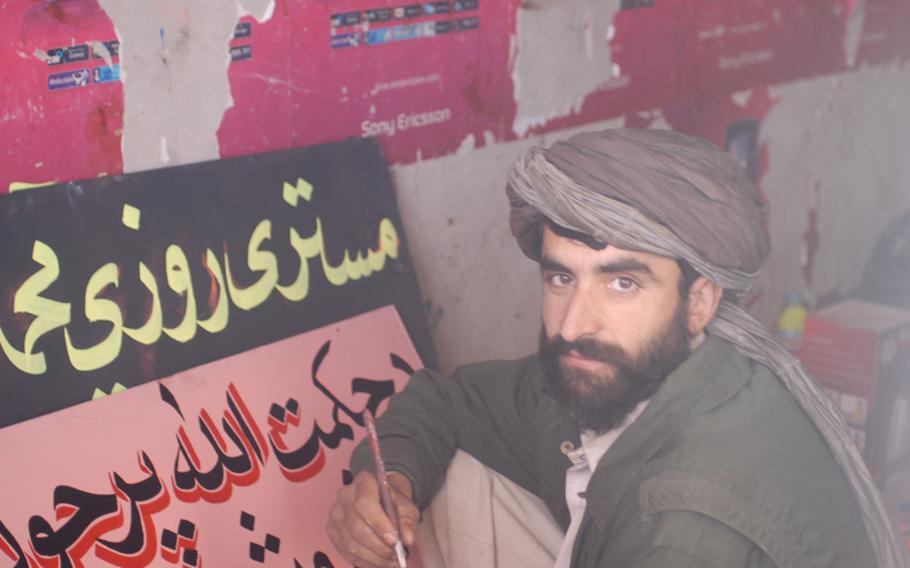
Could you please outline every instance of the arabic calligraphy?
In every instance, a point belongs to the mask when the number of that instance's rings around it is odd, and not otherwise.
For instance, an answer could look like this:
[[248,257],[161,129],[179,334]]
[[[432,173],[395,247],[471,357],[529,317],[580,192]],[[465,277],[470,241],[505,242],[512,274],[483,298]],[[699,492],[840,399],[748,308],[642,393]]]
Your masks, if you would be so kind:
[[[206,247],[201,259],[192,259],[180,244],[170,243],[165,248],[163,279],[155,274],[146,262],[138,262],[133,273],[125,263],[107,261],[91,273],[84,286],[84,314],[74,314],[72,302],[59,297],[54,285],[61,277],[61,260],[52,246],[38,239],[33,241],[31,259],[37,267],[12,294],[14,315],[27,317],[29,321],[20,338],[9,328],[0,330],[0,350],[17,369],[30,375],[42,375],[48,372],[48,359],[40,347],[43,338],[62,329],[68,362],[76,371],[89,372],[106,367],[117,359],[127,341],[149,346],[161,341],[163,336],[177,343],[186,344],[194,340],[200,332],[219,335],[229,327],[232,310],[253,311],[276,294],[289,302],[302,302],[309,296],[313,275],[309,261],[318,259],[318,267],[328,283],[338,288],[383,271],[389,259],[398,259],[401,242],[395,224],[388,218],[381,218],[375,231],[375,246],[363,250],[341,249],[340,260],[331,260],[322,217],[316,216],[311,233],[303,237],[297,227],[287,227],[287,242],[296,257],[296,266],[282,266],[275,252],[280,232],[271,219],[261,219],[250,232],[245,255],[233,254],[224,241],[220,252]],[[124,274],[137,275],[147,299],[147,314],[134,314],[109,296],[119,290]],[[170,316],[162,306],[162,293],[175,294],[180,301],[175,325],[166,325]],[[314,189],[304,179],[298,179],[296,194],[304,199],[283,199],[291,207],[311,200]],[[83,330],[73,325],[84,325],[83,320],[90,324],[102,326],[108,331],[102,339],[87,339]],[[209,282],[207,301],[199,302],[193,276],[195,270]],[[238,270],[256,275],[252,283],[240,284]],[[144,317],[140,325],[130,326],[124,322],[137,322]]]
[[[331,406],[332,425],[323,428],[313,418],[306,441],[293,448],[285,440],[291,429],[303,428],[300,404],[293,398],[272,404],[262,427],[233,382],[225,390],[225,405],[219,416],[200,408],[194,422],[198,432],[192,432],[176,397],[165,385],[159,383],[160,400],[175,410],[179,420],[176,431],[176,450],[170,477],[157,467],[144,451],[137,452],[137,464],[142,475],[134,481],[116,471],[109,474],[110,491],[97,493],[59,484],[53,491],[53,519],[35,514],[28,520],[28,538],[20,542],[0,520],[0,558],[7,557],[15,568],[79,568],[89,553],[113,566],[140,567],[151,565],[158,556],[171,563],[203,562],[197,546],[200,530],[187,519],[176,532],[156,526],[155,516],[169,507],[173,501],[224,503],[236,488],[252,485],[260,480],[263,469],[273,462],[289,482],[304,483],[324,469],[326,451],[338,448],[342,441],[355,439],[355,428],[364,427],[363,413],[369,410],[376,413],[381,403],[395,393],[395,380],[354,377],[349,382],[352,395],[367,395],[362,408],[355,409],[343,402],[318,376],[331,348],[331,341],[324,341],[310,365],[310,382]],[[256,554],[277,553],[280,539],[268,533],[263,544],[255,543]],[[413,370],[400,356],[389,354],[393,368],[409,374]],[[316,551],[314,565],[332,566],[327,556]],[[207,446],[203,453],[199,440]]]

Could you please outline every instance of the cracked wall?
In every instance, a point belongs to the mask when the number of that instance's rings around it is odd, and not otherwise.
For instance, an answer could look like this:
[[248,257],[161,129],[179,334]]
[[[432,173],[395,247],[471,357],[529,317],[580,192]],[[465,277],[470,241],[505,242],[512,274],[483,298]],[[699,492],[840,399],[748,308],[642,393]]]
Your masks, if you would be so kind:
[[[122,102],[80,92],[87,102],[52,109],[48,96],[1,109],[0,126],[31,121],[52,129],[54,117],[86,107],[88,133],[64,131],[74,153],[87,135],[91,151],[73,176],[146,170],[359,135],[383,122],[422,126],[380,135],[397,184],[399,202],[443,368],[476,359],[521,355],[535,349],[539,324],[537,267],[520,254],[508,231],[503,190],[507,165],[528,145],[547,144],[576,130],[624,125],[673,128],[701,135],[723,145],[725,130],[734,120],[755,120],[761,147],[760,183],[770,202],[773,249],[750,309],[770,325],[789,291],[805,286],[802,257],[810,210],[817,213],[818,246],[810,289],[816,297],[852,291],[881,228],[910,206],[910,160],[904,140],[910,121],[904,100],[910,95],[907,63],[863,63],[878,57],[893,24],[878,2],[819,2],[817,64],[806,72],[813,78],[767,64],[766,57],[782,57],[784,46],[756,50],[749,42],[782,17],[758,3],[733,24],[678,10],[652,25],[641,16],[675,3],[568,0],[481,1],[477,12],[450,16],[464,28],[448,54],[424,50],[416,76],[400,75],[382,56],[375,61],[390,77],[379,76],[360,93],[346,80],[371,70],[360,66],[347,76],[334,74],[344,58],[368,47],[342,44],[350,36],[365,42],[372,25],[367,20],[329,30],[330,7],[273,0],[170,0],[148,3],[102,0],[48,2],[41,13],[23,12],[20,54],[11,53],[10,66],[48,53],[31,38],[57,25],[60,45],[87,42],[102,53],[108,39],[118,38]],[[236,24],[251,20],[262,25],[248,54],[259,67],[239,67],[251,61],[233,61],[230,49],[238,45]],[[56,181],[45,158],[33,156],[15,180],[23,183]],[[295,59],[315,38],[333,45],[327,65]],[[714,53],[696,65],[688,58],[725,42],[732,46],[729,54]],[[7,155],[24,164],[15,149],[27,136],[22,129],[13,132]],[[260,59],[265,46],[289,54],[275,61]],[[78,15],[97,19],[97,33],[80,28]],[[56,7],[83,10],[68,20],[50,9]],[[465,57],[459,66],[444,68],[455,55]],[[402,114],[396,101],[420,113]],[[386,44],[368,49],[400,49]]]
[[113,21],[121,47],[121,65],[124,88],[123,169],[128,172],[216,159],[220,156],[217,132],[225,111],[233,104],[227,72],[231,60],[228,45],[238,19],[246,13],[260,19],[267,19],[274,9],[274,0],[167,1],[134,3],[117,0],[98,0]]

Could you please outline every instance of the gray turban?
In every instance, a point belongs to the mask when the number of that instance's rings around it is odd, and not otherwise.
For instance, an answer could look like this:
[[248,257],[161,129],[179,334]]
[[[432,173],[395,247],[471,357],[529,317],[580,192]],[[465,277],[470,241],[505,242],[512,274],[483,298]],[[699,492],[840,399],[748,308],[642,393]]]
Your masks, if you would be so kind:
[[703,140],[666,130],[619,129],[578,134],[547,149],[533,147],[518,160],[510,172],[507,192],[511,206],[510,225],[524,253],[537,260],[540,249],[539,223],[545,216],[560,225],[578,230],[619,247],[688,259],[701,274],[709,275],[724,288],[747,292],[768,251],[770,243],[764,230],[765,216],[758,192],[734,157]]
[[[769,248],[764,211],[758,192],[735,159],[708,142],[671,131],[618,129],[578,134],[547,149],[531,147],[511,166],[506,191],[510,202],[510,227],[525,255],[538,260],[540,252],[540,223],[545,219],[624,249],[637,250],[688,261],[696,270],[724,288],[743,293],[749,290]],[[847,476],[864,515],[865,525],[881,568],[903,568],[906,562],[872,479],[846,429],[842,415],[791,354],[774,339],[763,326],[737,306],[723,301],[707,331],[733,343],[741,353],[773,370],[818,428]]]

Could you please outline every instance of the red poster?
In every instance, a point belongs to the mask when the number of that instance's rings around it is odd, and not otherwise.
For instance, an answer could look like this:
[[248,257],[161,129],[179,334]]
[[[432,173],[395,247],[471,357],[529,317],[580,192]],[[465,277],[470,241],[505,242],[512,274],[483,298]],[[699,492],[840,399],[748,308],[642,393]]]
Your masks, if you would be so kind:
[[[480,146],[673,104],[685,104],[738,91],[845,70],[862,63],[877,64],[910,57],[910,43],[904,30],[910,17],[910,3],[902,0],[791,0],[616,0],[612,2],[539,3],[516,0],[436,0],[408,3],[391,0],[278,0],[262,23],[246,15],[239,19],[233,37],[224,42],[232,60],[227,70],[234,105],[225,112],[217,134],[222,158],[366,136],[378,136],[389,163],[407,163],[448,154],[465,144]],[[0,87],[0,193],[14,182],[35,183],[70,180],[120,172],[124,98],[114,24],[94,0],[54,1],[10,0],[4,4],[0,56],[7,79]],[[585,65],[583,51],[548,62],[528,46],[559,53],[563,47],[582,43],[596,53],[608,46],[603,66]],[[544,87],[555,90],[552,102],[538,92]],[[541,24],[528,27],[522,21],[536,18]],[[591,25],[605,20],[603,29]],[[572,94],[561,101],[559,92]]]
[[3,3],[0,24],[0,67],[4,72],[4,80],[0,85],[0,193],[6,193],[12,184],[30,184],[80,179],[122,172],[121,141],[124,101],[119,62],[119,46],[112,22],[95,0],[69,0],[65,2],[42,2],[12,0]]
[[481,142],[490,132],[497,140],[505,137],[514,113],[511,82],[508,71],[511,40],[518,0],[459,0],[408,4],[387,0],[350,0],[333,2],[278,2],[273,16],[263,25],[250,18],[243,19],[231,43],[234,60],[229,69],[234,106],[226,112],[218,135],[223,157],[363,136],[381,136],[386,157],[391,162],[405,162],[442,155],[455,150],[468,135]]
[[586,98],[580,112],[554,120],[534,130],[540,132],[567,127],[675,103],[684,104],[733,92],[846,69],[848,58],[845,44],[848,26],[854,9],[852,0],[741,0],[734,2],[675,0],[623,0],[608,32],[612,66],[604,82]]
[[859,61],[872,64],[884,62],[898,57],[903,60],[910,58],[910,36],[907,32],[907,26],[910,21],[910,3],[905,0],[867,0],[865,4],[865,14],[863,30],[859,43]]

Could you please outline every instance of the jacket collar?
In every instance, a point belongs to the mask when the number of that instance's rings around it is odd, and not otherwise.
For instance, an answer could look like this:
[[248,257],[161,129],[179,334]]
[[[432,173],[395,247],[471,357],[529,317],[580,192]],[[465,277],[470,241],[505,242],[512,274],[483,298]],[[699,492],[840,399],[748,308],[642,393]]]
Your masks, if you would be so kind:
[[728,342],[710,335],[705,342],[671,374],[650,401],[642,415],[626,429],[601,460],[593,474],[586,493],[587,510],[600,529],[606,529],[614,510],[634,479],[640,476],[642,468],[689,418],[704,413],[731,398],[746,385],[752,374],[749,361]]

